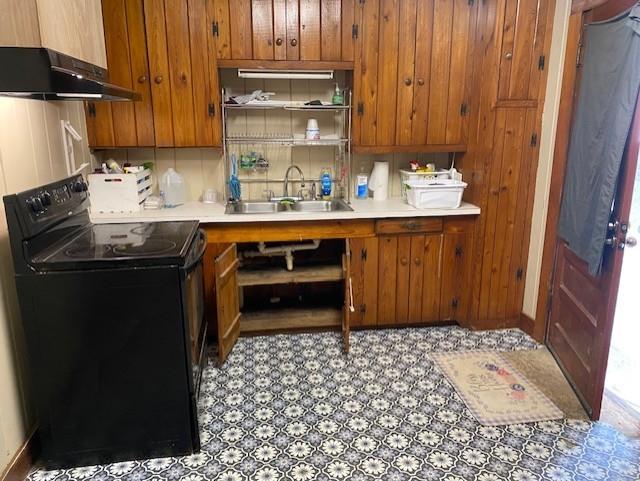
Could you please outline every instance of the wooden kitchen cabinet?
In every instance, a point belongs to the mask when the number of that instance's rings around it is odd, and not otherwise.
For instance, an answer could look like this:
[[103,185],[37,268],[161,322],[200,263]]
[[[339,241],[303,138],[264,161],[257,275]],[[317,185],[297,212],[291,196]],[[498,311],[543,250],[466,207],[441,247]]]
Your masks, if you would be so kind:
[[[216,256],[214,261],[216,313],[218,354],[218,363],[222,364],[230,353],[240,333],[240,312],[238,292],[237,274],[239,263],[236,244],[230,244],[220,254]],[[215,251],[216,247],[212,247],[210,251]]]
[[358,16],[360,20],[354,72],[355,109],[353,138],[357,151],[365,152],[406,151],[464,151],[466,146],[472,60],[471,56],[477,5],[466,0],[408,0],[400,2],[396,0],[369,0],[360,3]]
[[87,103],[86,115],[90,147],[98,148],[155,146],[160,147],[220,146],[221,140],[220,95],[214,41],[211,34],[206,0],[102,0],[109,69],[113,83],[139,92],[143,100],[130,103],[108,102]]
[[532,107],[536,105],[539,95],[539,85],[546,62],[544,51],[548,16],[549,0],[511,0],[499,2],[501,10],[502,34],[501,54],[499,69],[498,106],[503,101],[532,101]]
[[473,247],[473,230],[475,223],[473,219],[447,219],[444,226],[442,261],[443,266],[440,307],[440,319],[445,320],[455,320],[462,325],[467,325],[470,313],[472,265]]
[[283,62],[282,66],[313,68],[314,63],[294,64],[299,61],[312,62],[326,62],[315,66],[328,68],[332,62],[335,67],[340,67],[342,62],[352,62],[354,58],[354,45],[357,27],[355,18],[356,0],[208,0],[209,11],[212,12],[214,34],[216,42],[216,54],[221,66],[250,68],[260,66],[278,67],[277,61]]

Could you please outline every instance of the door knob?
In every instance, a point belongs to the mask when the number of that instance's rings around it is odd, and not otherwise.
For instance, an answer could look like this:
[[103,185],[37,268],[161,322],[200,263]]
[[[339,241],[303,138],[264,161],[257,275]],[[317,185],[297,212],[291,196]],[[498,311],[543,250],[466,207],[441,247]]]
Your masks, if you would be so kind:
[[141,83],[145,83],[147,81],[147,77],[146,75],[142,75],[138,77],[137,82],[143,84]]
[[296,47],[297,45],[297,41],[295,38],[291,40],[290,43],[292,47]]
[[417,82],[419,86],[423,86],[425,82],[424,79],[420,78],[417,81]]
[[275,43],[276,43],[277,46],[281,46],[283,42],[282,38],[277,38]]
[[403,257],[400,261],[401,265],[406,266],[408,262],[407,258]]
[[406,78],[404,81],[404,82],[406,86],[410,86],[412,82],[413,81],[409,78]]
[[163,79],[164,78],[160,75],[159,75],[155,77],[154,80],[155,83],[158,84],[162,83]]
[[505,54],[505,58],[509,60],[512,59],[513,55],[512,52],[508,52]]

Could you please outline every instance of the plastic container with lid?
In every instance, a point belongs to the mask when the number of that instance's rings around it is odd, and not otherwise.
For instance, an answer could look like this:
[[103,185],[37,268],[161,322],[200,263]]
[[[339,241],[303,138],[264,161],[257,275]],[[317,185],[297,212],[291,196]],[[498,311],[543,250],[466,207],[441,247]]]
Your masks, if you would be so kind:
[[186,185],[183,176],[181,175],[172,168],[168,168],[163,174],[160,179],[160,192],[164,199],[165,207],[175,207],[185,203],[186,199]]

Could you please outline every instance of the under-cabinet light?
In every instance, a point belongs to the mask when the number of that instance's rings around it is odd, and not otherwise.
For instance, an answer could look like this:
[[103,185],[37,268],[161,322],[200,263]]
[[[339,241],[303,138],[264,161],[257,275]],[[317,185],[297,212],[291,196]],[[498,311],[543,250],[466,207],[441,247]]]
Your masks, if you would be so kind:
[[333,70],[279,70],[257,69],[238,69],[238,77],[242,78],[257,79],[333,79],[334,74]]

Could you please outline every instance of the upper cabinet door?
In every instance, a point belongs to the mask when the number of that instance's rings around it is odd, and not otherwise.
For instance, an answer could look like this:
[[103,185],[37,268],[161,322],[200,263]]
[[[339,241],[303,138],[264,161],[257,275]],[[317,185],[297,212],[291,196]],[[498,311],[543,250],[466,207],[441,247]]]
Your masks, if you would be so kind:
[[467,0],[374,0],[361,3],[358,45],[356,50],[355,77],[356,115],[354,129],[355,145],[369,147],[398,147],[419,149],[424,146],[463,149],[466,139],[467,115],[471,68],[471,50],[477,6]]
[[549,0],[506,0],[501,3],[503,28],[498,95],[498,101],[521,100],[537,101],[539,94],[539,84],[542,72],[545,67],[544,49],[548,6]]
[[145,0],[144,6],[149,65],[152,89],[153,111],[157,146],[164,147],[208,146],[220,144],[220,126],[218,80],[214,54],[216,47],[210,39],[209,21],[206,0]]
[[212,28],[216,41],[216,54],[218,59],[238,61],[246,60],[261,61],[297,61],[350,62],[354,60],[356,0],[207,0],[213,13]]

